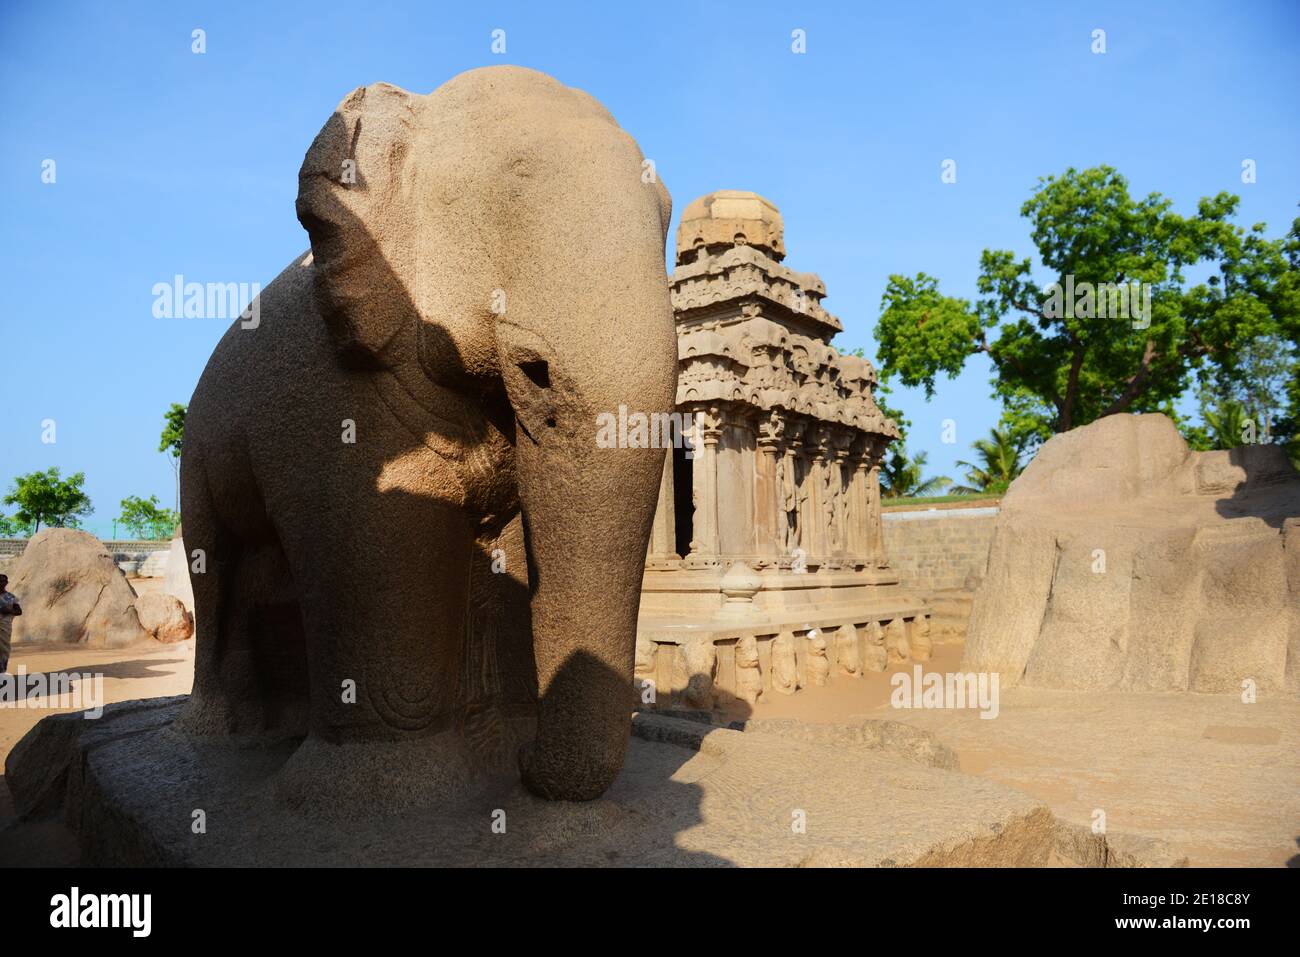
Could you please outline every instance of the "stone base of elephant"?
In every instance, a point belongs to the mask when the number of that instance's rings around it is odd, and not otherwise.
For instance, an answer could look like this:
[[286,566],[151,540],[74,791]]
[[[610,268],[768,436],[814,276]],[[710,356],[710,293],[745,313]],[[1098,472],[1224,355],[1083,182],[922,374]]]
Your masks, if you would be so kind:
[[489,752],[476,751],[461,734],[449,730],[427,738],[398,741],[367,741],[337,745],[309,737],[301,743],[275,775],[274,792],[277,801],[286,808],[313,821],[346,824],[361,815],[396,816],[416,808],[438,807],[462,801],[516,777],[518,748],[532,738],[535,721],[522,721],[504,727],[508,730]]
[[[58,820],[77,837],[80,864],[129,866],[298,865],[616,866],[1033,866],[1051,863],[1092,864],[1120,859],[1079,839],[1039,801],[1007,787],[948,769],[940,747],[886,747],[891,735],[847,726],[809,730],[795,722],[758,722],[742,731],[657,714],[637,713],[623,771],[602,799],[580,803],[542,801],[527,793],[513,774],[448,797],[461,770],[433,772],[437,803],[419,804],[427,795],[395,783],[429,770],[424,759],[380,747],[367,757],[353,746],[330,757],[326,746],[283,742],[262,747],[234,747],[177,732],[170,727],[185,700],[179,697],[108,705],[98,721],[73,713],[46,717],[17,744],[5,765],[19,820],[12,828],[51,828]],[[342,772],[347,761],[347,787],[306,774]],[[350,789],[361,788],[370,773],[369,810]],[[420,762],[386,770],[384,761]],[[304,799],[297,809],[285,805],[292,794]]]

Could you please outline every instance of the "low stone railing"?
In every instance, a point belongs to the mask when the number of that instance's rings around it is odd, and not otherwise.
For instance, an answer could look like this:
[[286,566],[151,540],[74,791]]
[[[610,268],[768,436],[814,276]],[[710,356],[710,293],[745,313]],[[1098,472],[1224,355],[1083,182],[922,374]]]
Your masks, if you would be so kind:
[[822,686],[837,677],[856,677],[882,672],[891,664],[930,660],[932,649],[928,615],[845,622],[827,627],[786,628],[776,633],[756,633],[753,629],[708,627],[675,638],[667,629],[654,629],[637,637],[634,682],[645,706],[661,708],[677,706],[706,709],[726,704],[728,699],[738,699],[752,705],[761,697],[794,693],[802,688]]

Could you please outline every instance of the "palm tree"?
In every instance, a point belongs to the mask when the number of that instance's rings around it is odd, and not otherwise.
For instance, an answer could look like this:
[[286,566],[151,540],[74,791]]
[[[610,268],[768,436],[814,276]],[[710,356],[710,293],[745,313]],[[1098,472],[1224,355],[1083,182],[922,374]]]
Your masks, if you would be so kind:
[[1244,404],[1230,399],[1225,401],[1220,401],[1215,409],[1203,409],[1202,416],[1208,429],[1213,448],[1222,450],[1235,448],[1246,443],[1248,428],[1253,432],[1254,424]]
[[941,476],[935,476],[923,479],[922,474],[928,455],[923,450],[912,457],[908,456],[905,446],[900,443],[894,446],[890,454],[882,464],[880,475],[882,495],[887,498],[916,497],[936,494],[951,484],[951,479]]
[[967,469],[966,477],[967,485],[952,486],[951,492],[955,494],[971,494],[981,492],[1003,493],[1023,469],[1021,461],[1027,442],[1027,436],[1017,435],[1010,430],[993,428],[989,438],[978,440],[972,444],[982,464],[978,466],[959,459],[957,464]]

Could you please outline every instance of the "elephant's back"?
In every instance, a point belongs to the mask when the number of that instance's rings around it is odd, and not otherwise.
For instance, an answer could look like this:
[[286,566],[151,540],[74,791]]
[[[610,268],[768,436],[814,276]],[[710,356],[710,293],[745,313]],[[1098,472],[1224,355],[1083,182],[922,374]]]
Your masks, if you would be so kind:
[[182,456],[183,500],[192,480],[203,484],[193,492],[212,497],[219,511],[242,510],[259,497],[255,463],[266,458],[266,449],[291,449],[305,410],[320,406],[322,400],[343,386],[328,334],[318,314],[312,293],[312,266],[310,253],[299,256],[258,296],[255,320],[235,320],[215,348],[198,382],[188,410]]
[[186,440],[201,440],[214,436],[238,420],[252,414],[261,415],[285,402],[286,394],[305,387],[319,386],[323,366],[333,365],[326,331],[317,313],[313,299],[311,253],[296,257],[259,295],[253,320],[236,319],[219,341],[207,363],[194,392],[186,424]]

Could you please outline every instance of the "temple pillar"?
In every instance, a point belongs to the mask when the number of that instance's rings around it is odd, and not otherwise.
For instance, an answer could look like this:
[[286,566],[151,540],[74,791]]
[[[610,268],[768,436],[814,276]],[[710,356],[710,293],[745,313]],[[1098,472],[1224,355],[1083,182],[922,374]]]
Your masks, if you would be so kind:
[[848,533],[848,550],[855,564],[861,566],[870,564],[871,548],[869,540],[871,516],[871,498],[869,490],[870,476],[870,466],[865,451],[855,450],[849,464],[851,471],[849,494],[851,504]]
[[808,554],[806,543],[808,520],[806,515],[808,488],[802,457],[804,424],[800,421],[788,422],[789,432],[786,442],[782,446],[782,477],[781,488],[783,519],[782,525],[786,532],[786,541],[782,543],[782,564],[789,563],[791,567],[805,570]]
[[827,429],[823,426],[817,429],[814,438],[814,447],[810,450],[808,478],[810,489],[809,544],[807,548],[811,562],[819,566],[825,564],[830,554],[830,522],[834,507],[832,490],[830,486],[832,478]]
[[758,565],[775,563],[784,550],[784,524],[780,514],[782,493],[778,486],[777,457],[784,454],[780,447],[780,440],[783,430],[779,414],[773,412],[770,418],[761,423],[756,436],[753,527],[754,531],[754,549]]
[[873,450],[868,482],[869,502],[869,555],[876,568],[886,568],[888,563],[884,545],[880,484],[880,463],[886,447],[886,441],[878,441]]
[[831,461],[831,487],[834,498],[834,507],[832,511],[833,553],[839,565],[851,554],[849,542],[849,522],[853,507],[850,497],[851,487],[851,475],[847,475],[845,470],[849,455],[849,447],[853,437],[852,432],[837,429],[833,438],[833,457]]
[[673,461],[673,448],[665,449],[665,459],[647,559],[648,564],[658,565],[671,564],[678,561],[679,557],[676,553],[676,542]]
[[725,560],[752,557],[754,548],[754,437],[747,423],[736,418],[732,407],[722,409],[715,462],[718,553]]
[[816,530],[818,525],[816,510],[816,487],[815,450],[800,448],[796,450],[797,476],[799,491],[798,528],[799,528],[798,541],[804,562],[814,566],[818,538]]
[[692,541],[688,564],[695,566],[717,565],[719,560],[718,507],[718,446],[721,435],[721,417],[717,408],[711,408],[696,417],[694,450],[695,456],[692,469],[695,512]]

